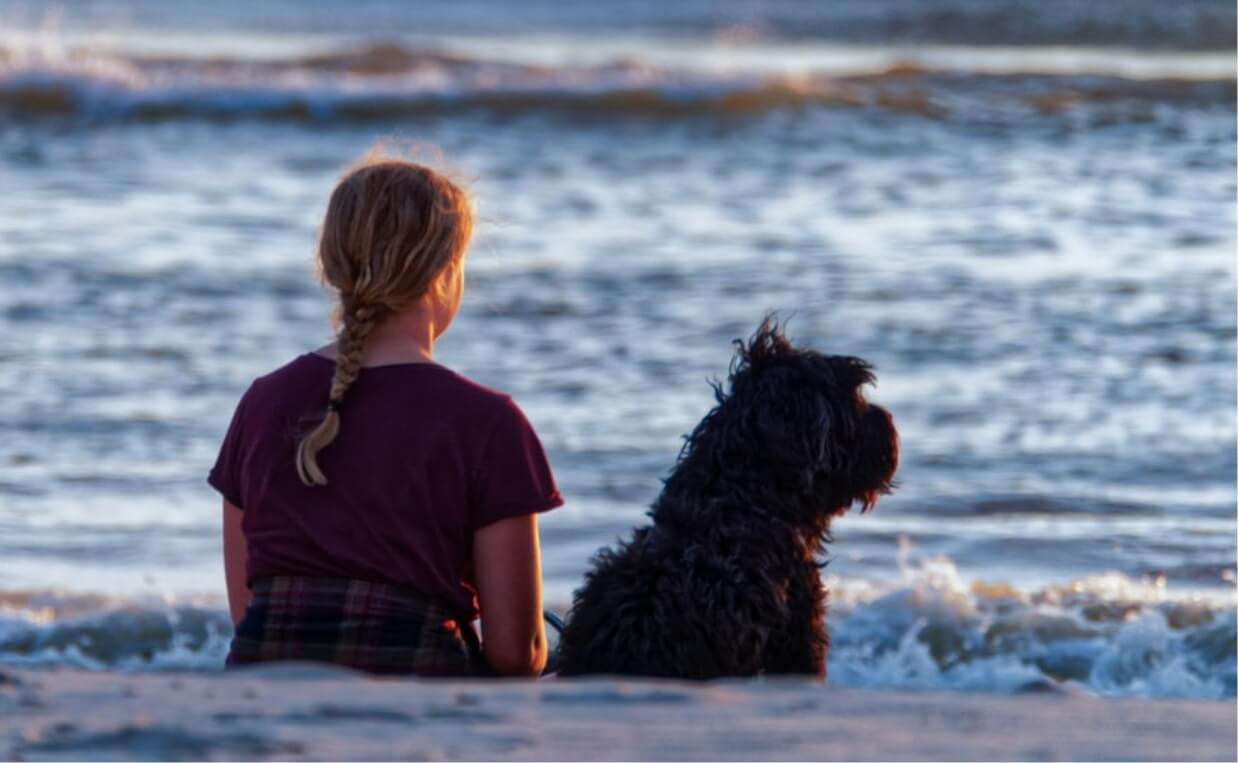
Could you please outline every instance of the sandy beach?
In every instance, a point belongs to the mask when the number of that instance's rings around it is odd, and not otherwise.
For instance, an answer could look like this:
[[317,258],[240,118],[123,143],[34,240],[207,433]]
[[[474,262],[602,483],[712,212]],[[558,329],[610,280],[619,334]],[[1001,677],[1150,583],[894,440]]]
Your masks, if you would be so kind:
[[373,680],[332,668],[292,664],[229,674],[136,674],[11,670],[0,673],[0,760],[120,759],[169,760],[203,759],[640,760],[658,759],[903,760],[1235,760],[1237,726],[1234,701],[1103,699],[1055,691],[1014,696],[838,690],[800,682],[721,682],[701,686],[670,682],[597,680],[498,683]]

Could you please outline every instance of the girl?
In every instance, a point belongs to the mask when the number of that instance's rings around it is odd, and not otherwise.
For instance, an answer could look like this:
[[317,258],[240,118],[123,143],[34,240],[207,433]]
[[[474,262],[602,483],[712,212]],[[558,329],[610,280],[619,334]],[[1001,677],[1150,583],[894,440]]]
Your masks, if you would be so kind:
[[[330,198],[317,255],[323,277],[339,294],[337,342],[311,352],[254,381],[239,403],[209,481],[223,496],[224,559],[229,602],[236,629],[227,665],[286,659],[327,661],[376,673],[435,675],[538,675],[548,656],[541,614],[539,545],[536,514],[562,505],[542,444],[510,397],[477,384],[432,361],[434,342],[449,326],[461,301],[472,216],[468,197],[445,177],[415,163],[372,156],[344,176]],[[484,644],[471,628],[480,610]]]

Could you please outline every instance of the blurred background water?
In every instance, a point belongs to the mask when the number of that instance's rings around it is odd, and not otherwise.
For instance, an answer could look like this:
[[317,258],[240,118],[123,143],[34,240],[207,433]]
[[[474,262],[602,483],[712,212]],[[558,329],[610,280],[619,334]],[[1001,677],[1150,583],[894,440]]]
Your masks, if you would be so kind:
[[1231,2],[921,0],[863,2],[460,2],[434,7],[389,1],[178,4],[142,0],[0,3],[0,635],[0,659],[132,668],[216,666],[228,633],[220,605],[219,499],[203,482],[237,398],[252,378],[329,339],[328,298],[312,274],[314,233],[340,170],[382,136],[417,144],[421,155],[468,180],[480,215],[463,312],[437,349],[441,362],[515,396],[542,435],[569,506],[543,519],[544,570],[550,603],[564,605],[593,551],[640,523],[685,434],[711,405],[710,378],[725,376],[733,339],[748,334],[768,310],[782,310],[794,338],[826,351],[866,356],[880,372],[874,397],[894,411],[904,442],[899,491],[870,514],[840,520],[826,578],[834,592],[832,680],[853,685],[1015,689],[1037,680],[1068,680],[1102,693],[1234,696],[1236,513],[1235,10]]

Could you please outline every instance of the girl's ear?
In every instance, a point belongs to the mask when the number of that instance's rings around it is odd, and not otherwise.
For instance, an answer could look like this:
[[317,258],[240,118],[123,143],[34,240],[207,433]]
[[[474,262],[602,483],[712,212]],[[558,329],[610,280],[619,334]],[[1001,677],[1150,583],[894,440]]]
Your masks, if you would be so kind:
[[442,285],[448,302],[452,307],[453,312],[458,308],[463,296],[465,279],[463,258],[458,258],[445,268]]
[[463,297],[464,285],[464,271],[463,258],[457,258],[443,269],[436,280],[431,292],[432,303],[436,318],[435,323],[440,335],[452,321],[457,313]]

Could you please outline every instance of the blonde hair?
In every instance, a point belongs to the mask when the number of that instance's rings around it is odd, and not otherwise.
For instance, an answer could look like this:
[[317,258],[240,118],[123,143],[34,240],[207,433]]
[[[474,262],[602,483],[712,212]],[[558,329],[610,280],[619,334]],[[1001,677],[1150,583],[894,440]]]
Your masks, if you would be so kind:
[[442,273],[464,255],[472,232],[472,210],[468,195],[449,179],[422,164],[386,157],[376,148],[345,174],[331,195],[321,231],[317,257],[323,280],[337,290],[339,323],[336,360],[324,418],[298,442],[295,462],[300,481],[309,486],[328,484],[316,458],[336,437],[340,427],[340,406],[346,391],[359,375],[366,337],[387,314],[417,302],[437,284]]

